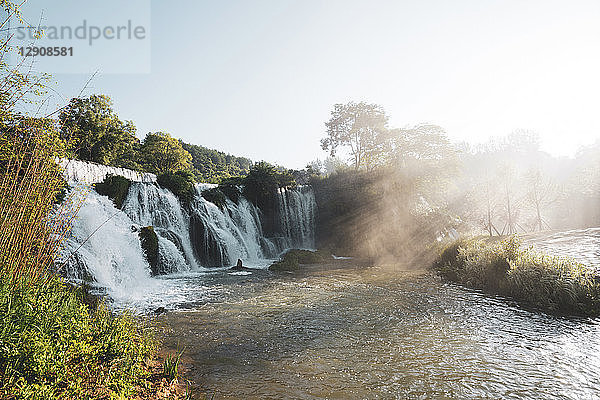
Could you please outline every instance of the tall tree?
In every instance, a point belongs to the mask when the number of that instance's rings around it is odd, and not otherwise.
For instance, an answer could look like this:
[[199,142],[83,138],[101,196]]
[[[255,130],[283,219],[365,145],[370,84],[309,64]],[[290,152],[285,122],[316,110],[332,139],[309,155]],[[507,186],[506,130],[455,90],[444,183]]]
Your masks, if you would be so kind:
[[69,142],[76,157],[83,160],[92,161],[107,165],[120,166],[123,158],[131,154],[139,144],[139,140],[135,136],[136,129],[132,121],[121,121],[112,108],[112,100],[106,95],[92,95],[87,98],[73,98],[60,114],[59,119],[61,134],[61,138]]
[[550,224],[541,216],[547,207],[558,200],[558,186],[549,178],[543,175],[540,169],[533,169],[528,172],[526,176],[526,181],[528,188],[527,195],[526,197],[535,214],[535,222],[538,230],[542,231],[545,225],[549,229],[551,229]]
[[346,104],[336,104],[331,114],[331,119],[326,123],[327,135],[321,142],[322,150],[329,150],[331,156],[335,156],[337,150],[341,147],[348,149],[352,157],[352,161],[355,169],[364,168],[370,170],[381,164],[388,136],[387,122],[388,118],[380,105],[350,102]]
[[160,174],[164,172],[173,172],[179,170],[187,170],[191,169],[191,163],[192,157],[189,152],[183,148],[179,140],[171,137],[168,133],[160,132],[147,134],[142,144],[140,151],[143,161],[144,168],[149,172]]

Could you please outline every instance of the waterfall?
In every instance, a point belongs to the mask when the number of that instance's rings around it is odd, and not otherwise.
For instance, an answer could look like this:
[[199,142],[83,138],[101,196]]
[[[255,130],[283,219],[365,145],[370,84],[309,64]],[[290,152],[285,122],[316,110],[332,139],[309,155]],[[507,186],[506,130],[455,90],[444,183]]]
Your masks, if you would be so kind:
[[[177,198],[169,191],[153,184],[139,183],[132,183],[122,208],[132,221],[141,226],[153,226],[159,238],[159,250],[168,250],[168,253],[158,252],[162,260],[167,260],[170,267],[162,266],[164,273],[194,269],[198,267],[194,254],[189,232],[189,217],[183,210]],[[173,260],[178,258],[184,262],[177,265]],[[174,253],[180,253],[179,257]]]
[[[190,273],[212,267],[224,267],[233,265],[241,258],[245,265],[265,267],[283,251],[289,248],[315,248],[314,230],[316,206],[311,186],[302,186],[292,189],[282,189],[277,192],[276,210],[261,210],[241,195],[236,202],[228,199],[219,207],[202,197],[202,192],[216,185],[196,184],[196,195],[189,206],[184,207],[174,194],[156,184],[154,175],[78,161],[62,160],[61,165],[65,166],[65,177],[73,187],[102,181],[108,174],[125,176],[133,181],[121,209],[117,209],[111,200],[91,190],[72,227],[71,236],[67,239],[63,255],[68,258],[65,274],[73,279],[87,280],[106,291],[115,299],[124,299],[139,296],[161,281],[151,276],[150,268],[140,242],[139,228],[152,225],[158,239],[158,274]],[[275,217],[276,225],[268,238],[264,233],[263,222],[267,213]]]
[[156,285],[150,277],[149,265],[146,260],[137,234],[130,229],[133,223],[126,214],[116,208],[107,197],[98,195],[95,191],[90,191],[72,226],[72,235],[66,240],[62,258],[57,261],[61,264],[66,260],[66,273],[69,277],[79,280],[93,280],[97,286],[105,290],[114,299],[118,301],[127,301],[132,300],[132,296],[143,296],[143,290]]
[[287,241],[287,248],[298,248],[315,249],[315,233],[314,229],[316,217],[316,203],[314,193],[310,186],[304,185],[291,190],[289,189],[278,189],[278,204],[280,219],[280,225]]
[[149,173],[143,173],[123,168],[112,167],[90,162],[68,159],[61,159],[57,162],[63,169],[63,176],[67,182],[85,183],[89,184],[102,182],[105,178],[109,174],[122,176],[134,182],[156,182],[156,175]]

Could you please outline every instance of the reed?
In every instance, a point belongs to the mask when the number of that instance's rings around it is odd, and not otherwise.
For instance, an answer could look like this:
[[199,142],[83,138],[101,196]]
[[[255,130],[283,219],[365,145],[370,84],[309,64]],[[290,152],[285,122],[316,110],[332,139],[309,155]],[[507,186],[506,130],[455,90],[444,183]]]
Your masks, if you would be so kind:
[[522,248],[520,240],[514,235],[503,241],[491,242],[481,239],[462,239],[446,246],[432,265],[444,278],[466,286],[509,297],[540,310],[564,315],[583,316],[600,316],[600,280],[596,273],[580,263],[564,257],[553,257],[538,253],[531,248]]

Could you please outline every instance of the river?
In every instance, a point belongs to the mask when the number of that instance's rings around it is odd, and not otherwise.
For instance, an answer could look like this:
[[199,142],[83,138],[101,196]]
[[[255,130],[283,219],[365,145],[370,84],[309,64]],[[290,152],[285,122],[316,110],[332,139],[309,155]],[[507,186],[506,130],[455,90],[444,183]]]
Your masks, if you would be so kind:
[[[600,399],[600,320],[564,318],[530,311],[509,300],[484,294],[442,281],[430,271],[400,265],[366,266],[352,260],[339,260],[329,264],[306,268],[296,273],[272,273],[263,269],[247,274],[231,273],[223,269],[194,275],[164,277],[165,285],[188,288],[174,310],[156,317],[154,323],[164,336],[165,346],[170,349],[185,348],[186,377],[199,390],[217,399],[520,399]],[[600,244],[599,228],[530,238],[525,242],[540,249],[562,251],[560,246],[569,243],[569,255],[597,267]],[[572,248],[582,243],[578,252]]]

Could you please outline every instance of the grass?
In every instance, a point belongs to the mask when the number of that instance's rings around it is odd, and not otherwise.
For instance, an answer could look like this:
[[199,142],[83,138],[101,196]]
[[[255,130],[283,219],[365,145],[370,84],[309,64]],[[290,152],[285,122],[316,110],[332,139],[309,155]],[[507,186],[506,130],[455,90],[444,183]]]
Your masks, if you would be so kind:
[[163,365],[163,373],[166,378],[171,381],[176,380],[179,375],[179,365],[181,357],[183,353],[183,350],[178,350],[175,355],[168,354],[165,358]]
[[521,248],[520,240],[514,236],[503,241],[491,242],[480,239],[460,240],[453,242],[441,251],[433,266],[444,278],[472,288],[482,289],[486,292],[508,296],[518,301],[544,311],[576,316],[600,316],[600,278],[592,271],[585,266],[570,259],[562,257],[553,257],[537,253],[530,248],[526,249]]
[[42,286],[32,284],[25,279],[17,283],[13,281],[10,285],[3,281],[0,287],[0,382],[0,397],[45,399],[64,398],[104,398],[112,396],[132,396],[143,386],[148,375],[146,363],[154,354],[157,345],[138,327],[139,321],[125,314],[114,317],[102,303],[94,311],[82,302],[81,294],[54,278]]

